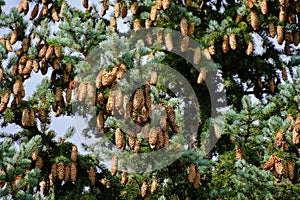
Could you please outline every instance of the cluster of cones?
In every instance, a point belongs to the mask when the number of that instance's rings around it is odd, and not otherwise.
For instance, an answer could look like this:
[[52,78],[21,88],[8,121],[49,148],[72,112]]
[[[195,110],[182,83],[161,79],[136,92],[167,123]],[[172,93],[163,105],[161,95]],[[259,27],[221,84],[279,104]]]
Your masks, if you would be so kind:
[[188,178],[189,182],[193,184],[194,188],[197,189],[200,187],[201,183],[201,179],[200,174],[194,163],[190,163],[188,174]]

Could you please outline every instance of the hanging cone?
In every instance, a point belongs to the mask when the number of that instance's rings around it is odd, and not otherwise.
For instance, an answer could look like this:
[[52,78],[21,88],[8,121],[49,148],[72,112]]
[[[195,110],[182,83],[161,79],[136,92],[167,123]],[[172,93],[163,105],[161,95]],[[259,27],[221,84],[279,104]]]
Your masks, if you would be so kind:
[[246,3],[246,7],[251,9],[251,7],[252,9],[254,5],[253,0],[247,0]]
[[156,0],[156,4],[155,5],[157,9],[158,10],[162,9],[162,1],[164,0]]
[[39,58],[43,58],[46,54],[47,50],[47,46],[45,43],[39,52],[38,56]]
[[99,72],[96,78],[96,88],[99,89],[102,87],[102,81],[103,71],[102,70],[100,71]]
[[140,153],[141,147],[140,146],[140,142],[138,141],[135,142],[134,152],[136,153]]
[[281,147],[284,140],[283,131],[281,130],[280,129],[274,139],[275,143],[275,144],[277,147]]
[[150,18],[153,22],[154,21],[157,19],[158,9],[157,11],[156,6],[152,6],[150,13]]
[[163,44],[163,31],[162,30],[158,30],[156,34],[158,44]]
[[188,175],[188,179],[190,183],[194,183],[196,176],[196,171],[195,164],[194,163],[190,163]]
[[251,39],[248,44],[247,50],[246,54],[247,52],[247,55],[252,55],[254,50],[254,45]]
[[286,39],[285,46],[285,53],[287,56],[291,55],[290,46],[290,42],[287,40]]
[[96,100],[96,90],[95,86],[93,82],[88,82],[87,85],[87,96],[89,99],[89,103],[91,103],[91,105],[95,105],[94,104]]
[[200,63],[201,57],[201,51],[200,47],[197,47],[194,52],[193,61],[194,64],[197,65]]
[[163,131],[164,143],[164,148],[167,149],[168,149],[169,143],[169,136],[168,131]]
[[131,150],[134,150],[136,139],[134,135],[135,134],[129,134],[128,137],[128,143]]
[[52,6],[51,11],[51,16],[54,21],[58,22],[59,21],[59,17],[57,12],[54,6]]
[[45,180],[43,180],[42,182],[41,180],[40,187],[40,191],[42,194],[46,194],[45,193],[46,184],[47,184]]
[[26,108],[24,108],[22,112],[22,116],[21,120],[22,124],[23,127],[27,127],[29,124],[29,110]]
[[113,84],[113,83],[116,79],[116,75],[113,71],[109,72],[107,71],[109,70],[104,69],[103,71],[101,81],[102,79],[102,85],[104,86],[108,86],[112,84]]
[[283,150],[284,152],[288,152],[289,150],[289,146],[287,142],[285,141],[283,141],[282,144]]
[[35,161],[36,161],[36,160],[38,156],[39,151],[37,150],[33,152],[32,155],[32,160]]
[[194,22],[190,22],[188,25],[188,34],[189,36],[193,36],[194,34],[195,26]]
[[47,116],[45,111],[42,107],[40,110],[39,108],[39,118],[41,122],[42,123],[46,123],[47,121]]
[[158,73],[155,71],[154,70],[151,74],[150,81],[150,85],[156,86],[158,79]]
[[89,7],[89,3],[88,0],[83,0],[82,3],[82,4],[84,8],[88,8]]
[[122,18],[125,18],[127,15],[127,5],[125,1],[122,6],[122,10],[121,14]]
[[117,172],[118,168],[118,159],[116,156],[112,158],[112,163],[111,172],[112,176],[115,176]]
[[66,102],[69,103],[70,103],[72,95],[72,89],[71,88],[67,88],[66,93]]
[[20,14],[24,12],[23,7],[23,2],[24,4],[23,0],[19,3],[18,8],[18,13]]
[[275,26],[274,23],[270,23],[269,26],[269,33],[272,38],[274,38],[276,34]]
[[64,102],[63,96],[63,92],[61,87],[57,87],[56,89],[55,98],[56,102],[59,106],[63,106]]
[[64,176],[65,174],[64,178],[64,182],[68,182],[70,178],[71,173],[71,169],[70,165],[66,165],[65,167],[65,171]]
[[135,19],[133,24],[133,28],[134,32],[136,32],[140,30],[141,28],[140,20],[139,19]]
[[236,50],[236,44],[237,46],[236,37],[234,33],[231,33],[229,37],[229,43],[230,47],[232,50]]
[[135,93],[133,99],[133,108],[137,110],[139,110],[144,106],[145,98],[144,100],[144,95],[142,89],[138,89]]
[[56,45],[54,47],[54,53],[57,58],[61,58],[62,54],[60,46]]
[[275,173],[276,178],[277,176],[281,177],[284,173],[283,160],[279,158],[275,161],[275,169],[274,167]]
[[34,109],[30,109],[29,118],[29,125],[27,126],[33,127],[35,123],[35,113]]
[[279,25],[277,27],[277,41],[280,46],[283,42],[284,36],[284,31],[283,26]]
[[239,14],[237,14],[235,20],[236,23],[240,23],[242,20],[243,16]]
[[163,148],[164,146],[164,141],[165,137],[164,139],[164,134],[162,130],[159,130],[157,138],[157,144],[159,148]]
[[229,39],[228,35],[224,35],[223,37],[222,50],[223,53],[228,53],[229,51]]
[[118,2],[116,2],[114,8],[114,15],[116,18],[120,17],[121,11],[120,3]]
[[243,147],[241,146],[236,146],[236,159],[237,161],[242,159],[243,155]]
[[293,39],[294,37],[294,45],[297,46],[298,46],[300,38],[300,32],[299,31],[295,31],[297,32],[294,32]]
[[100,111],[97,116],[97,128],[99,128],[101,132],[102,130],[103,132],[105,120],[104,119],[104,115],[103,111]]
[[187,36],[188,34],[188,22],[186,18],[182,18],[180,22],[180,29],[181,33],[183,36]]
[[106,14],[106,10],[107,11],[109,7],[107,6],[105,2],[103,2],[101,10],[101,15],[102,17]]
[[57,174],[59,179],[62,180],[64,179],[64,171],[65,167],[63,162],[59,162],[57,165]]
[[59,58],[55,58],[53,61],[53,66],[54,70],[59,70],[60,68],[60,62]]
[[268,9],[267,2],[266,0],[262,0],[260,4],[262,14],[266,15],[268,13]]
[[281,22],[285,22],[286,18],[286,14],[287,15],[285,10],[282,9],[282,7],[280,8],[279,17],[279,21]]
[[263,85],[261,78],[259,77],[257,80],[257,84],[259,89],[262,90],[264,86]]
[[252,27],[254,31],[257,31],[259,28],[259,19],[257,14],[253,9],[250,13],[250,22]]
[[110,28],[114,31],[118,30],[117,29],[117,22],[115,17],[112,17],[110,23]]
[[29,10],[29,5],[28,0],[22,0],[23,2],[22,7],[23,5],[23,9],[24,15],[28,15],[27,14]]
[[5,40],[5,43],[6,49],[8,52],[12,52],[13,50],[12,46],[9,40]]
[[192,0],[185,0],[185,6],[187,7],[191,6],[192,2]]
[[171,1],[172,0],[162,0],[162,6],[164,10],[166,10],[170,7]]
[[72,163],[71,166],[71,177],[70,175],[72,182],[76,182],[77,176],[77,167],[75,163]]
[[300,117],[297,117],[296,120],[293,130],[293,131],[292,135],[293,133],[292,141],[294,145],[299,145],[300,143]]
[[109,96],[108,101],[107,99],[106,109],[107,114],[108,113],[112,113],[114,108],[114,95],[111,93]]
[[10,96],[11,92],[9,88],[6,88],[1,99],[1,103],[3,104],[7,104],[9,102],[10,98]]
[[50,60],[50,59],[54,52],[53,46],[49,46],[47,49],[45,56],[46,61]]
[[91,186],[95,185],[96,177],[96,175],[94,167],[90,167],[89,174],[90,185],[93,185]]
[[126,184],[128,180],[127,172],[124,170],[122,173],[121,183],[122,185],[126,185]]
[[151,149],[154,149],[156,145],[158,138],[158,134],[160,130],[157,128],[153,128],[150,130],[149,137],[149,144]]
[[30,16],[30,20],[34,20],[38,14],[39,10],[39,4],[37,3],[34,7],[32,11]]
[[215,55],[215,47],[214,42],[211,42],[211,44],[208,48],[209,54],[211,55]]
[[151,193],[154,193],[157,188],[158,184],[158,182],[157,178],[153,178],[152,180],[151,189]]
[[137,13],[138,7],[138,2],[136,1],[132,3],[130,9],[131,13],[134,15],[138,14]]
[[102,92],[100,92],[97,98],[97,102],[101,105],[104,105],[105,101],[104,97],[104,93]]
[[199,84],[203,84],[205,81],[207,72],[206,68],[202,67],[200,70],[200,72],[197,79],[197,83]]
[[10,44],[12,45],[16,43],[17,41],[17,30],[15,29],[12,33],[10,39]]
[[168,51],[172,51],[174,47],[173,42],[173,41],[171,33],[167,33],[165,37],[165,44],[166,48]]
[[120,128],[117,128],[115,132],[115,141],[116,145],[119,149],[124,150],[125,148],[125,140],[124,135]]
[[79,91],[77,91],[78,93],[78,101],[83,102],[85,101],[87,94],[87,84],[83,82],[81,82],[77,90]]
[[41,169],[43,166],[43,161],[42,157],[37,157],[36,163],[35,164],[35,168]]
[[296,15],[293,13],[289,13],[288,19],[290,24],[295,24],[296,22]]
[[166,110],[168,119],[171,125],[177,123],[175,122],[176,120],[175,112],[173,106],[167,106]]
[[121,77],[122,79],[126,71],[126,66],[124,64],[120,64],[120,65],[117,72],[117,77],[120,81]]
[[273,168],[275,164],[275,162],[277,159],[277,157],[276,156],[272,154],[269,159],[264,165],[264,170],[269,170]]
[[53,165],[52,163],[51,169],[51,173],[54,180],[57,176],[57,171],[58,173],[57,168],[57,164],[55,163]]
[[200,187],[201,183],[201,179],[200,174],[198,170],[196,170],[196,173],[194,183],[194,188],[197,189]]
[[78,150],[76,145],[74,145],[72,146],[71,155],[71,160],[75,162],[77,161],[78,154]]
[[188,49],[189,41],[189,37],[188,36],[184,36],[181,42],[181,46],[180,47],[182,52],[184,52]]
[[293,161],[292,160],[288,160],[288,164],[287,168],[288,168],[289,179],[293,181],[295,178],[295,165]]
[[271,78],[269,81],[270,93],[273,94],[274,94],[275,90],[275,83],[273,79]]
[[284,178],[289,178],[288,168],[285,161],[283,160],[282,159],[283,169],[283,174]]
[[147,84],[145,86],[145,103],[146,109],[150,110],[151,106],[151,97],[150,92],[151,88],[150,90],[150,86],[151,85]]
[[40,16],[45,16],[49,13],[49,9],[48,9],[47,5],[44,4],[44,5],[40,13]]
[[147,182],[145,181],[143,181],[141,188],[141,194],[142,198],[145,198],[147,194],[148,186]]
[[32,60],[27,60],[26,64],[22,72],[23,75],[30,75],[30,74],[32,70]]
[[148,45],[152,45],[152,33],[151,32],[147,32],[146,37],[145,39]]

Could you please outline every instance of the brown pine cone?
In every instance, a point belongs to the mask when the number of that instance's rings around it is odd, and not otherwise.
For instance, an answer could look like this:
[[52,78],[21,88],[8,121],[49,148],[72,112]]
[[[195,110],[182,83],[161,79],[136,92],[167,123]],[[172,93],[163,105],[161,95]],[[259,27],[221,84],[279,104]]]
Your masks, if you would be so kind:
[[96,174],[95,169],[94,167],[90,167],[89,175],[90,185],[93,185],[91,186],[95,185],[96,178]]
[[72,146],[71,155],[71,160],[75,162],[77,161],[78,154],[78,150],[76,145],[74,145]]
[[158,182],[157,178],[153,178],[152,180],[151,189],[151,193],[154,193],[158,186]]
[[70,165],[66,165],[65,167],[65,171],[64,176],[65,174],[64,179],[64,181],[67,182],[69,181],[71,173],[71,169]]
[[252,27],[254,31],[257,31],[259,28],[259,19],[257,14],[255,10],[252,10],[250,13],[250,22]]
[[137,110],[139,110],[144,106],[145,98],[144,100],[144,95],[142,89],[140,89],[136,90],[136,91],[133,98],[133,108]]
[[119,149],[124,150],[125,148],[125,142],[124,135],[120,128],[117,128],[115,132],[115,141],[116,145]]
[[275,144],[277,147],[281,147],[284,140],[284,137],[282,129],[281,131],[280,129],[274,139],[275,140]]
[[188,179],[190,183],[194,183],[196,176],[196,168],[194,163],[190,163],[188,175]]
[[111,172],[112,176],[115,176],[117,172],[118,168],[118,159],[116,156],[112,158],[112,163]]
[[24,108],[22,112],[22,119],[21,117],[22,126],[25,127],[29,126],[29,112],[28,108]]
[[127,5],[125,1],[122,6],[122,9],[121,14],[122,18],[125,18],[127,15]]
[[238,160],[242,159],[243,155],[243,147],[241,146],[236,146],[236,160]]
[[57,164],[55,163],[53,165],[52,163],[51,169],[51,173],[54,180],[57,176]]
[[57,12],[54,6],[51,8],[51,16],[54,21],[58,22],[59,21],[59,17]]
[[164,10],[166,10],[170,7],[171,1],[172,0],[162,0],[162,6]]
[[122,173],[121,183],[122,185],[126,185],[126,184],[128,180],[127,171],[124,170]]
[[182,18],[180,22],[180,29],[181,33],[183,36],[187,36],[188,34],[188,22],[186,18]]
[[194,52],[193,61],[194,64],[197,65],[200,63],[201,57],[201,51],[200,47],[197,47]]
[[77,176],[77,168],[75,163],[72,163],[71,166],[71,177],[70,175],[72,182],[76,182]]
[[118,2],[116,2],[114,8],[114,15],[116,18],[120,17],[121,11],[120,3]]
[[201,183],[200,174],[198,170],[196,170],[196,173],[194,183],[194,188],[197,189],[200,187]]
[[137,14],[138,6],[138,2],[136,1],[132,3],[130,9],[132,14],[135,15]]
[[30,20],[34,20],[38,14],[39,8],[39,4],[37,3],[34,7],[32,11],[30,16]]
[[158,138],[158,134],[160,130],[161,129],[155,128],[151,128],[149,135],[149,144],[151,149],[154,149],[156,145]]
[[229,51],[229,39],[228,35],[224,35],[223,37],[222,50],[223,53],[228,53]]
[[147,194],[148,186],[147,182],[145,181],[143,181],[141,188],[141,194],[142,198],[145,198]]

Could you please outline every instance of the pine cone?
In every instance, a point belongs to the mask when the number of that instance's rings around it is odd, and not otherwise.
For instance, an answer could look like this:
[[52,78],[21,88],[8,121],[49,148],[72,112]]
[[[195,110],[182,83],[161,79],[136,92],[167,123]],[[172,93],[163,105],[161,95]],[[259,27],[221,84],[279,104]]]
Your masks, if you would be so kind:
[[30,74],[32,70],[32,60],[27,60],[26,64],[22,72],[23,75],[30,75]]
[[184,38],[182,39],[180,49],[181,47],[181,52],[183,52],[187,51],[189,43],[189,37],[188,36],[184,36],[186,37],[182,37]]
[[57,171],[58,173],[57,168],[57,164],[55,163],[53,165],[52,163],[51,169],[51,173],[54,180],[57,176]]
[[277,147],[281,147],[284,140],[283,131],[281,130],[280,129],[274,139],[275,140],[275,144]]
[[102,87],[102,81],[103,71],[102,70],[100,71],[99,72],[96,78],[96,88],[99,89]]
[[115,17],[112,17],[110,22],[110,26],[111,30],[116,31],[117,29],[117,22]]
[[229,51],[229,39],[228,35],[224,35],[223,37],[222,50],[223,53],[228,53]]
[[125,18],[127,15],[127,5],[125,1],[122,6],[122,10],[121,14],[122,18]]
[[37,3],[34,7],[32,11],[30,16],[30,20],[34,20],[38,14],[39,8],[39,4]]
[[269,33],[272,38],[274,38],[276,34],[275,26],[274,23],[270,23],[269,26]]
[[194,22],[190,22],[188,25],[188,34],[189,36],[193,36],[194,34],[195,26]]
[[83,102],[85,101],[87,93],[87,84],[83,82],[82,81],[77,89],[78,95],[78,101]]
[[114,95],[112,92],[109,96],[108,101],[107,99],[106,109],[107,114],[108,113],[112,113],[114,109]]
[[45,111],[42,107],[40,110],[39,108],[39,118],[41,122],[42,123],[46,123],[47,121],[47,116]]
[[185,6],[187,7],[191,6],[192,2],[192,0],[185,0]]
[[54,53],[57,58],[61,58],[62,54],[60,46],[56,45],[54,47]]
[[105,101],[103,92],[100,92],[97,98],[97,102],[101,105],[104,105]]
[[275,164],[275,162],[277,159],[277,157],[272,154],[269,159],[264,165],[264,170],[269,170],[273,168]]
[[196,173],[194,183],[194,188],[197,189],[200,187],[201,183],[200,174],[198,170],[196,170]]
[[197,65],[200,63],[201,57],[201,51],[200,47],[197,47],[194,52],[193,61],[194,64]]
[[282,73],[282,78],[285,82],[287,79],[287,72],[285,67],[283,67],[281,71]]
[[39,52],[38,56],[39,58],[43,58],[46,54],[47,50],[47,46],[45,43]]
[[43,159],[41,157],[37,157],[36,163],[35,164],[35,168],[41,169],[43,166]]
[[252,41],[250,40],[248,44],[247,51],[247,55],[252,55],[254,50],[254,45]]
[[277,41],[280,46],[283,42],[284,38],[284,31],[283,26],[279,25],[277,27]]
[[72,146],[71,155],[71,160],[75,162],[77,161],[78,154],[78,150],[76,145],[74,145]]
[[196,171],[195,164],[194,163],[190,163],[188,175],[188,179],[190,183],[194,183],[196,176]]
[[283,10],[281,6],[280,8],[279,17],[279,21],[284,23],[286,19],[286,15],[287,15],[285,10],[284,9]]
[[300,38],[300,32],[298,31],[294,32],[293,38],[294,40],[294,45],[297,46],[298,46]]
[[32,160],[35,161],[37,160],[38,155],[39,151],[37,150],[33,152],[32,155]]
[[158,10],[162,9],[162,1],[164,0],[156,0],[156,4],[155,5],[157,9]]
[[44,16],[48,15],[49,11],[48,6],[44,4],[44,5],[40,13],[40,16]]
[[141,147],[140,146],[140,142],[138,141],[135,142],[134,151],[136,153],[140,153]]
[[109,7],[107,6],[105,2],[103,2],[101,10],[101,15],[102,17],[106,14],[106,10],[107,11]]
[[139,110],[144,106],[145,98],[144,100],[144,95],[142,89],[138,89],[135,93],[133,99],[133,108],[137,110]]
[[152,6],[150,13],[150,19],[153,21],[155,21],[157,18],[158,11],[156,7],[157,6]]
[[55,97],[56,103],[61,104],[64,102],[63,96],[62,92],[63,94],[62,88],[60,87],[56,87]]
[[8,52],[12,52],[13,50],[12,46],[10,42],[10,40],[5,40],[5,43],[6,49]]
[[138,2],[136,1],[132,3],[130,9],[132,14],[135,15],[137,14],[138,6]]
[[275,161],[275,169],[274,167],[275,172],[275,176],[277,177],[281,177],[284,173],[283,160],[279,158]]
[[289,179],[293,181],[295,178],[295,164],[292,160],[288,160],[288,164],[287,168],[288,168]]
[[101,81],[102,79],[102,85],[104,86],[108,86],[112,84],[116,79],[116,74],[111,71],[112,72],[108,72],[108,70],[104,69],[106,70],[103,70],[102,76]]
[[133,24],[133,28],[134,32],[136,32],[140,30],[141,28],[140,20],[139,19],[135,19]]
[[153,178],[152,180],[151,189],[151,193],[154,193],[158,186],[158,182],[157,178]]
[[53,62],[53,66],[54,70],[58,71],[60,68],[60,59],[58,58],[54,58]]
[[238,160],[242,159],[243,155],[243,147],[241,146],[236,146],[236,160]]
[[58,22],[59,21],[59,17],[57,12],[54,6],[51,8],[51,16],[54,21]]
[[118,168],[118,159],[116,156],[112,158],[112,163],[111,172],[112,176],[115,176],[117,172]]
[[22,116],[21,120],[22,124],[23,127],[27,127],[29,124],[29,112],[28,108],[24,108],[22,112]]
[[266,0],[262,0],[260,4],[262,14],[266,15],[268,11],[267,1]]
[[242,20],[243,16],[239,14],[237,14],[235,20],[236,23],[240,23]]
[[257,14],[255,10],[252,10],[250,13],[250,22],[252,27],[254,31],[257,31],[259,28],[259,19]]
[[149,136],[149,144],[151,149],[154,149],[156,145],[158,138],[158,136],[160,129],[156,128],[152,128],[150,131]]
[[71,88],[67,88],[66,93],[66,102],[69,103],[70,103],[72,95],[72,89]]
[[89,175],[90,185],[93,185],[91,186],[95,185],[96,177],[96,175],[94,167],[90,167]]
[[163,31],[162,30],[158,30],[156,34],[157,39],[157,43],[159,44],[163,44]]
[[168,51],[172,51],[174,47],[173,42],[173,41],[171,33],[167,33],[165,37],[165,44],[166,48]]
[[134,150],[136,139],[134,135],[135,134],[129,134],[128,137],[128,143],[131,150]]
[[186,18],[182,18],[180,22],[180,29],[181,33],[183,36],[187,36],[188,34],[188,22]]
[[236,44],[237,46],[236,37],[234,33],[231,33],[229,37],[229,43],[230,47],[232,50],[236,50]]
[[89,7],[89,3],[88,0],[83,0],[82,3],[82,4],[84,8],[88,8]]
[[33,108],[30,109],[29,118],[29,122],[28,126],[33,127],[35,123],[35,112]]
[[65,174],[64,178],[64,182],[68,182],[70,178],[71,173],[71,169],[70,165],[66,165],[65,167],[65,171],[64,176]]
[[146,181],[143,181],[141,189],[141,194],[142,198],[145,198],[147,194],[148,186],[148,185]]
[[123,171],[122,174],[121,183],[122,185],[126,185],[126,184],[128,180],[127,172],[125,171]]
[[65,167],[63,162],[59,162],[57,165],[57,171],[58,177],[61,181],[62,180],[64,179],[64,175]]
[[116,2],[114,8],[114,15],[116,18],[120,17],[121,11],[120,3],[118,2]]
[[165,141],[164,134],[162,130],[159,130],[158,134],[157,143],[157,144],[159,148],[163,148],[164,146]]
[[70,175],[72,182],[76,182],[77,176],[77,168],[75,163],[72,163],[71,166],[71,177]]
[[203,84],[206,78],[207,71],[205,67],[202,67],[200,70],[200,72],[197,79],[197,83],[199,84]]
[[119,149],[124,150],[125,148],[125,142],[124,135],[120,128],[117,128],[115,132],[115,141],[116,145]]
[[151,85],[147,84],[145,86],[145,105],[146,109],[150,110],[151,106],[151,97],[150,92],[151,88],[150,90],[150,86]]
[[171,1],[172,0],[162,0],[162,6],[164,10],[166,10],[170,7]]
[[150,85],[156,86],[158,79],[158,73],[155,71],[154,70],[151,74],[150,79]]

